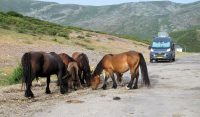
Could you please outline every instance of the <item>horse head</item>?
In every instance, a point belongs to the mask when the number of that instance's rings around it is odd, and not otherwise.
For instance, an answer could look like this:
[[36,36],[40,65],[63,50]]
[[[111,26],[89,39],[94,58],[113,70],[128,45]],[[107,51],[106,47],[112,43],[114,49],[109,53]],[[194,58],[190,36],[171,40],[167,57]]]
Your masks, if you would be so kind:
[[99,75],[95,75],[93,76],[92,77],[91,82],[91,86],[93,90],[96,90],[97,89],[99,84],[100,84],[100,76]]

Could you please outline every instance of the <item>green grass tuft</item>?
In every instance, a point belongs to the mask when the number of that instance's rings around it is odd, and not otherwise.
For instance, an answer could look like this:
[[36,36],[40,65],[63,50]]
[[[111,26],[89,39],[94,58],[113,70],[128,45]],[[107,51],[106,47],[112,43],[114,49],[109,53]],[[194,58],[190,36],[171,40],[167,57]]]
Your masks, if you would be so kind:
[[19,64],[15,67],[17,68],[14,68],[14,69],[9,75],[5,76],[2,78],[1,77],[0,84],[1,85],[10,85],[19,83],[22,79],[23,75],[23,72],[21,64]]

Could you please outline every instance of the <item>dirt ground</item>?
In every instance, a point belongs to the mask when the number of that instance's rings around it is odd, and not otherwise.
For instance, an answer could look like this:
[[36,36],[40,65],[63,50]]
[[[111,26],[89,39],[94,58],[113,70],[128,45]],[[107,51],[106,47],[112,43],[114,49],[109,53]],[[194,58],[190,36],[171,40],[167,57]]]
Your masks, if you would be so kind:
[[[56,117],[54,116],[65,117],[86,117],[90,116],[99,117],[109,117],[113,116],[118,117],[150,117],[199,117],[200,113],[199,111],[200,105],[200,71],[200,60],[200,54],[195,54],[189,57],[183,57],[176,60],[176,62],[170,63],[165,62],[157,63],[148,63],[149,76],[151,83],[151,87],[147,88],[140,85],[139,89],[133,90],[128,90],[124,87],[118,86],[118,89],[111,89],[111,82],[109,83],[110,85],[107,90],[102,90],[100,87],[98,90],[94,91],[89,88],[72,92],[64,95],[59,94],[59,88],[55,84],[53,80],[50,87],[53,93],[49,95],[44,94],[45,88],[45,81],[42,82],[42,86],[39,86],[35,83],[33,87],[33,91],[35,95],[35,99],[27,99],[23,97],[24,92],[19,91],[21,85],[16,85],[4,88],[0,90],[0,116],[8,117],[13,116],[32,116],[36,117],[41,116]],[[125,73],[123,82],[126,84],[130,79],[129,73]],[[114,97],[119,97],[121,100],[113,100]]]

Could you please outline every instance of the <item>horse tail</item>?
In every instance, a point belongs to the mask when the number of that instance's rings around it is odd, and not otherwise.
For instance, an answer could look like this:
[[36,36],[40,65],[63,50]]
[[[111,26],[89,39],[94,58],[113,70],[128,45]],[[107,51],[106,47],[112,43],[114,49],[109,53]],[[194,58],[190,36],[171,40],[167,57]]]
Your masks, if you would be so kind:
[[142,54],[140,53],[139,52],[140,60],[140,67],[143,78],[143,81],[146,86],[150,86],[150,82],[148,74],[147,66],[144,58]]
[[23,87],[24,82],[27,86],[27,84],[31,84],[31,78],[32,80],[31,76],[32,77],[31,62],[31,53],[29,52],[30,53],[25,53],[22,57],[21,63],[22,63],[23,72],[22,87]]

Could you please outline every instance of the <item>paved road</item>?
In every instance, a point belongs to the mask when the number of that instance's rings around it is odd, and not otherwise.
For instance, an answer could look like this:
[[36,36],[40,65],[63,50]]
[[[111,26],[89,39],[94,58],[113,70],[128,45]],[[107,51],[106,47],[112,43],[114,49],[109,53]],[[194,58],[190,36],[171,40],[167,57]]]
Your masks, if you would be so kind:
[[[65,101],[61,101],[55,105],[50,107],[44,111],[36,113],[35,114],[36,117],[40,116],[55,117],[118,117],[179,117],[200,117],[200,55],[196,53],[196,55],[180,59],[173,63],[152,63],[148,65],[149,74],[151,82],[151,88],[148,88],[141,86],[136,90],[126,90],[125,87],[120,87],[116,90],[109,88],[105,91],[100,89],[89,94],[85,95],[81,95],[72,99],[83,101],[82,103],[68,103]],[[112,98],[116,96],[120,97],[121,99],[117,101]],[[128,74],[124,75],[127,79]],[[70,100],[69,98],[65,100]],[[91,89],[86,90],[90,91]]]

